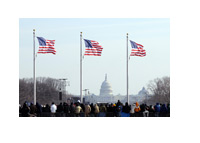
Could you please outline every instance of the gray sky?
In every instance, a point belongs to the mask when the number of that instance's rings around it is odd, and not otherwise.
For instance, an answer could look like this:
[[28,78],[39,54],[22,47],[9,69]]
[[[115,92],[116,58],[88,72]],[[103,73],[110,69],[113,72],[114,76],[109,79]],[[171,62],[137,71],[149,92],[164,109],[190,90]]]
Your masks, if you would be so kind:
[[[170,76],[170,18],[119,18],[115,19],[111,18],[66,18],[62,19],[58,18],[54,19],[46,19],[42,18],[38,19],[30,18],[28,19],[24,18],[19,20],[19,78],[29,78],[33,77],[33,29],[36,29],[36,36],[43,37],[50,40],[56,40],[55,43],[56,55],[50,54],[38,54],[36,61],[36,76],[39,77],[66,78],[70,81],[70,86],[67,88],[69,93],[79,95],[80,73],[80,32],[83,32],[83,38],[97,41],[103,48],[102,57],[90,56],[85,56],[83,62],[83,89],[87,88],[92,93],[99,95],[101,85],[105,78],[106,72],[108,76],[108,80],[112,86],[114,94],[119,94],[126,95],[126,33],[129,33],[129,39],[143,45],[147,55],[146,57],[141,57],[131,56],[129,62],[129,94],[137,94],[139,90],[141,90],[143,86],[146,87],[150,80],[152,80],[158,77]],[[39,45],[36,38],[36,52],[38,49]],[[129,54],[131,51],[131,46],[129,41]],[[84,54],[85,45],[83,41],[83,52]]]

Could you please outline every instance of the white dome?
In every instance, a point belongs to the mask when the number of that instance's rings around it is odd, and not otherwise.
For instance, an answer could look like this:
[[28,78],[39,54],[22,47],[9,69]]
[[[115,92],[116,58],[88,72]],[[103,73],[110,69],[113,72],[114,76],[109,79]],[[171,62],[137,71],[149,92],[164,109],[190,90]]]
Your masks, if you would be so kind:
[[111,84],[107,81],[107,74],[105,77],[105,81],[102,83],[100,91],[100,96],[108,96],[113,95]]
[[143,87],[142,90],[141,89],[138,93],[138,95],[142,95],[140,96],[148,94],[147,90]]

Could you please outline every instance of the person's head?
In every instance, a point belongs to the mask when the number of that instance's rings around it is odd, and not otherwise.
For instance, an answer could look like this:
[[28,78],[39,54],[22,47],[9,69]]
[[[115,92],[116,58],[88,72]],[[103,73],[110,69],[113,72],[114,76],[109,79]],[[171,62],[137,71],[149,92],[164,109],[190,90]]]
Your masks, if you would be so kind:
[[52,102],[52,106],[54,103],[55,102]]
[[24,101],[23,107],[27,107],[26,101],[25,103]]
[[126,101],[125,106],[128,106],[128,102],[127,103]]

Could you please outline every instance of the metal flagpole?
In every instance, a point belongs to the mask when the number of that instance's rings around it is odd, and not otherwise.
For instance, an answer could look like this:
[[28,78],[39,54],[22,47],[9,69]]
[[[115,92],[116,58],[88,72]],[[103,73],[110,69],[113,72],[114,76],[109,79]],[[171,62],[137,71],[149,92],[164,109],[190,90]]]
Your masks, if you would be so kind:
[[36,64],[35,59],[36,61],[35,48],[35,29],[33,29],[33,73],[34,87],[34,105],[36,105],[36,75],[35,77],[36,73]]
[[128,32],[127,35],[127,102],[129,105],[129,95],[128,91],[129,87],[128,78],[128,59],[129,61],[128,56]]
[[80,32],[80,97],[81,103],[83,103],[82,90],[82,32]]

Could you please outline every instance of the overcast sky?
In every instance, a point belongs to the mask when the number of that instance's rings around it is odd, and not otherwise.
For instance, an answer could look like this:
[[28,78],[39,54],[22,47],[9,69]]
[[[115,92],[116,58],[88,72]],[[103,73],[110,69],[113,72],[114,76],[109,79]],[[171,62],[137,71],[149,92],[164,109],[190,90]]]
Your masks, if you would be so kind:
[[[83,60],[83,89],[87,88],[92,93],[99,95],[100,91],[100,87],[105,78],[107,72],[108,80],[112,86],[114,96],[117,94],[126,95],[126,33],[129,33],[129,39],[143,45],[146,52],[146,57],[141,57],[131,56],[129,62],[129,94],[137,94],[141,90],[143,86],[146,87],[150,80],[152,80],[158,77],[160,78],[164,76],[170,76],[170,19],[168,18],[120,18],[116,19],[110,18],[65,18],[47,19],[41,18],[37,19],[33,18],[24,18],[19,20],[19,78],[33,78],[33,29],[36,29],[36,36],[42,37],[51,40],[55,40],[55,48],[57,52],[56,55],[50,54],[39,54],[36,59],[36,77],[67,78],[70,82],[70,86],[67,87],[68,92],[72,94],[79,95],[80,83],[80,32],[83,32],[83,38],[97,41],[103,48],[102,57],[90,56],[85,56]],[[36,38],[36,52],[38,51],[39,45]],[[129,41],[129,54],[131,51],[131,46]],[[84,54],[85,45],[83,41],[83,52]]]

